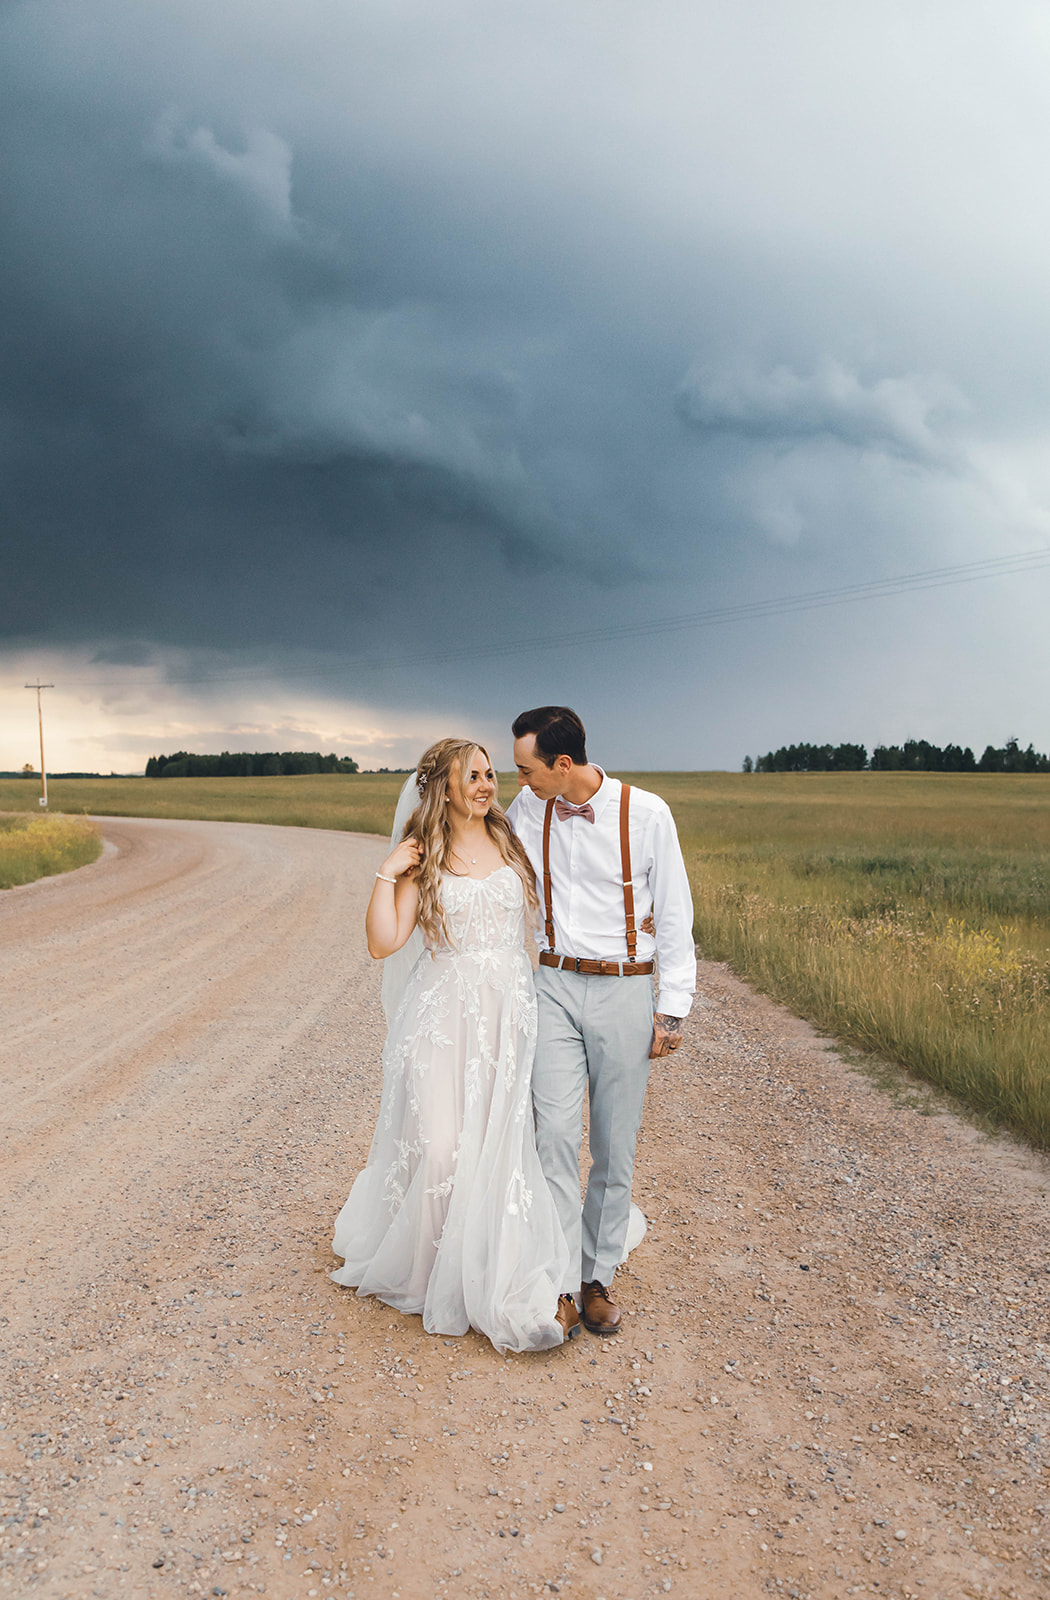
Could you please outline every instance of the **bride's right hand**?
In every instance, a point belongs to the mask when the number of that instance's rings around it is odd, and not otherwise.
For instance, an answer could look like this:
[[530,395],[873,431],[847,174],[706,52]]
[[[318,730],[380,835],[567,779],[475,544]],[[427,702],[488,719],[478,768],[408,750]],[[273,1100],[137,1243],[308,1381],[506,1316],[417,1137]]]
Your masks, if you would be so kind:
[[422,856],[422,845],[418,838],[410,836],[397,845],[383,864],[380,870],[387,877],[399,878],[406,874],[412,874],[419,866]]

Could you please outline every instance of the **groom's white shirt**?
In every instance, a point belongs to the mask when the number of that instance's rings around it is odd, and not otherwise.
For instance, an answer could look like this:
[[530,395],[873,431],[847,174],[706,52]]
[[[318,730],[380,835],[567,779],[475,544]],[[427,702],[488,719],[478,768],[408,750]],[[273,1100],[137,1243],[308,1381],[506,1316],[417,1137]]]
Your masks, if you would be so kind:
[[[619,830],[620,781],[603,773],[602,783],[590,802],[596,820],[552,818],[550,851],[555,948],[561,953],[589,959],[627,960]],[[680,1018],[688,1015],[697,983],[691,894],[673,816],[662,798],[632,785],[630,799],[630,843],[637,926],[652,912],[657,937],[638,931],[637,960],[657,958],[659,970],[659,1011]],[[507,810],[509,818],[526,851],[537,877],[537,890],[542,908],[542,831],[546,802],[523,788]]]

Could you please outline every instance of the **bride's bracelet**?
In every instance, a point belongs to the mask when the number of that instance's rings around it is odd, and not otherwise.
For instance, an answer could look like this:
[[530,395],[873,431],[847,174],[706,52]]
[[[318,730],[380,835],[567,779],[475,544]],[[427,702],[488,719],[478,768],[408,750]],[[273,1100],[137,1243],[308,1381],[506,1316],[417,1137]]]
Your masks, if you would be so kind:
[[377,871],[374,876],[380,880],[396,885],[398,880],[396,878],[385,875]]

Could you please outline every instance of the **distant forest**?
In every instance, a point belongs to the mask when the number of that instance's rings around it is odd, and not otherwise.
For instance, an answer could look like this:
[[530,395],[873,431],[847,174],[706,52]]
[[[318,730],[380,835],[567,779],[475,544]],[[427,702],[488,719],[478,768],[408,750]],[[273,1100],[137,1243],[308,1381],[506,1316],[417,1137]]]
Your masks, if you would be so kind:
[[177,752],[170,756],[161,755],[148,759],[145,770],[145,777],[236,777],[321,774],[326,773],[353,774],[359,772],[358,764],[350,758],[338,758],[335,754],[323,755],[317,752],[223,753],[219,755],[200,755],[184,752]]
[[910,740],[899,746],[876,746],[870,757],[865,746],[857,744],[819,745],[801,743],[784,747],[755,759],[745,757],[742,769],[747,772],[906,771],[1020,773],[1050,773],[1050,756],[1035,751],[1031,743],[1022,751],[1017,738],[1010,738],[1001,749],[988,745],[978,760],[970,748],[950,744],[942,748],[923,740]]

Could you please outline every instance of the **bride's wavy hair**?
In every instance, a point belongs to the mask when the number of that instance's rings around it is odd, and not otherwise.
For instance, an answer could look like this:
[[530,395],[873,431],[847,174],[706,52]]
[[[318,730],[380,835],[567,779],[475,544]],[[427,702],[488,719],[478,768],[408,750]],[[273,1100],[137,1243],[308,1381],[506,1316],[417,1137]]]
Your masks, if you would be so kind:
[[[440,938],[451,944],[445,920],[441,891],[441,874],[452,869],[453,842],[447,800],[452,774],[457,773],[461,788],[465,787],[475,750],[481,750],[488,762],[488,752],[475,741],[446,737],[427,748],[417,765],[416,779],[421,800],[406,822],[403,837],[416,836],[422,845],[422,860],[415,876],[419,890],[418,923],[428,943],[433,944]],[[529,918],[538,922],[539,908],[534,872],[525,851],[495,797],[486,818],[486,827],[504,862],[515,870],[522,881]]]

